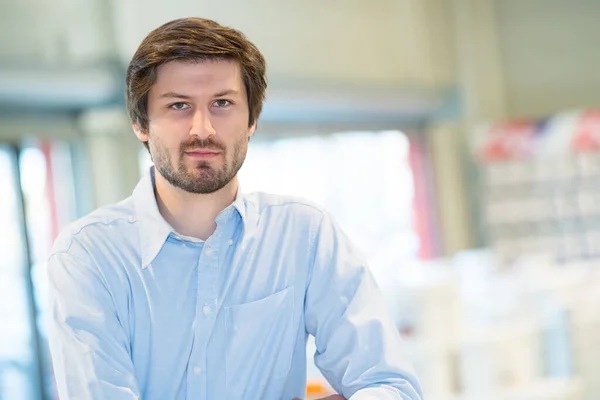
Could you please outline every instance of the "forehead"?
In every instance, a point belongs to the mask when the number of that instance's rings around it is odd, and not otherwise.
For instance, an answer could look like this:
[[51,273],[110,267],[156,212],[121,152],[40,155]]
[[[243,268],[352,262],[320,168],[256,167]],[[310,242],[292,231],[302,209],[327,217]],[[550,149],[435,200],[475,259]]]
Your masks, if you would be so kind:
[[171,61],[160,66],[157,70],[157,75],[155,83],[150,92],[159,95],[164,92],[171,92],[173,91],[184,92],[189,95],[211,95],[213,91],[218,92],[228,90],[235,90],[241,93],[245,92],[240,66],[238,62],[234,60],[207,60],[203,61]]

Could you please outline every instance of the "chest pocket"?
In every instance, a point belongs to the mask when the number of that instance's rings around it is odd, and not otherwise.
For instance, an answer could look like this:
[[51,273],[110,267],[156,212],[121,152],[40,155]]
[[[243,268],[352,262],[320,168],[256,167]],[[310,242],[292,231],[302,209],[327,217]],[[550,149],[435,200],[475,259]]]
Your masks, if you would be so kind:
[[253,302],[232,306],[224,307],[227,337],[226,352],[226,383],[228,391],[236,397],[244,394],[243,398],[247,397],[253,392],[261,392],[268,385],[270,380],[286,377],[290,369],[296,334],[293,324],[294,318],[294,287],[290,287],[262,299]]

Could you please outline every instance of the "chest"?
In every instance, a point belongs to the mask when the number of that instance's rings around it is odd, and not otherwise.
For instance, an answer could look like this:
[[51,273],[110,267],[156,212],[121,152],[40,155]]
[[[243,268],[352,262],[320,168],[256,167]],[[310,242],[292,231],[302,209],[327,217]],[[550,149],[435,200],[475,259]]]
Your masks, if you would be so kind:
[[[303,308],[308,262],[307,251],[298,251],[297,246],[279,247],[260,242],[212,245],[208,242],[200,246],[169,241],[159,255],[132,287],[129,311],[129,324],[131,331],[132,358],[136,367],[146,375],[159,376],[156,381],[166,379],[187,385],[194,380],[187,377],[195,371],[207,371],[214,374],[214,378],[206,377],[210,382],[223,381],[218,385],[228,388],[230,399],[242,394],[250,387],[261,387],[285,380],[297,345],[304,340]],[[146,362],[149,354],[154,362]],[[189,370],[191,363],[198,367]],[[248,364],[260,368],[247,368]]]

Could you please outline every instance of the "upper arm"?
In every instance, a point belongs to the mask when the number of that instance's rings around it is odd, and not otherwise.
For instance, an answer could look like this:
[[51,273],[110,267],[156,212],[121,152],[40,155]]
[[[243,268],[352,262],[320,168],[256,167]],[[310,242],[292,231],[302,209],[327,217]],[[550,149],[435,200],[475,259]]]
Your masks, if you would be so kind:
[[61,398],[89,398],[132,399],[139,398],[140,393],[135,380],[133,367],[130,355],[129,339],[119,320],[111,294],[97,267],[90,262],[67,252],[59,252],[52,255],[48,262],[49,300],[49,341],[56,381]]
[[388,307],[361,255],[330,217],[325,215],[315,236],[313,269],[308,283],[305,305],[306,327],[308,332],[315,336],[316,348],[315,363],[336,390],[348,398],[359,390],[380,385],[386,385],[397,390],[413,399],[420,399],[420,390]]

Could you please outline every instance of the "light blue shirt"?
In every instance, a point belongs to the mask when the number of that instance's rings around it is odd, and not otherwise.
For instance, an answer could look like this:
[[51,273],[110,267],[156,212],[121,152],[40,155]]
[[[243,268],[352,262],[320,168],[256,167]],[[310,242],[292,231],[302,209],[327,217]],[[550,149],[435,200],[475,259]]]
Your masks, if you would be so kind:
[[336,391],[349,399],[421,399],[421,392],[386,304],[362,258],[326,212],[302,200],[259,193],[237,196],[233,204],[218,214],[215,232],[204,242],[177,234],[159,213],[154,193],[152,168],[135,189],[132,196],[117,205],[102,208],[72,224],[59,235],[49,259],[50,316],[49,341],[60,399],[220,400],[288,400],[305,397],[306,373],[306,343],[309,334],[314,335],[316,346],[315,363]]

